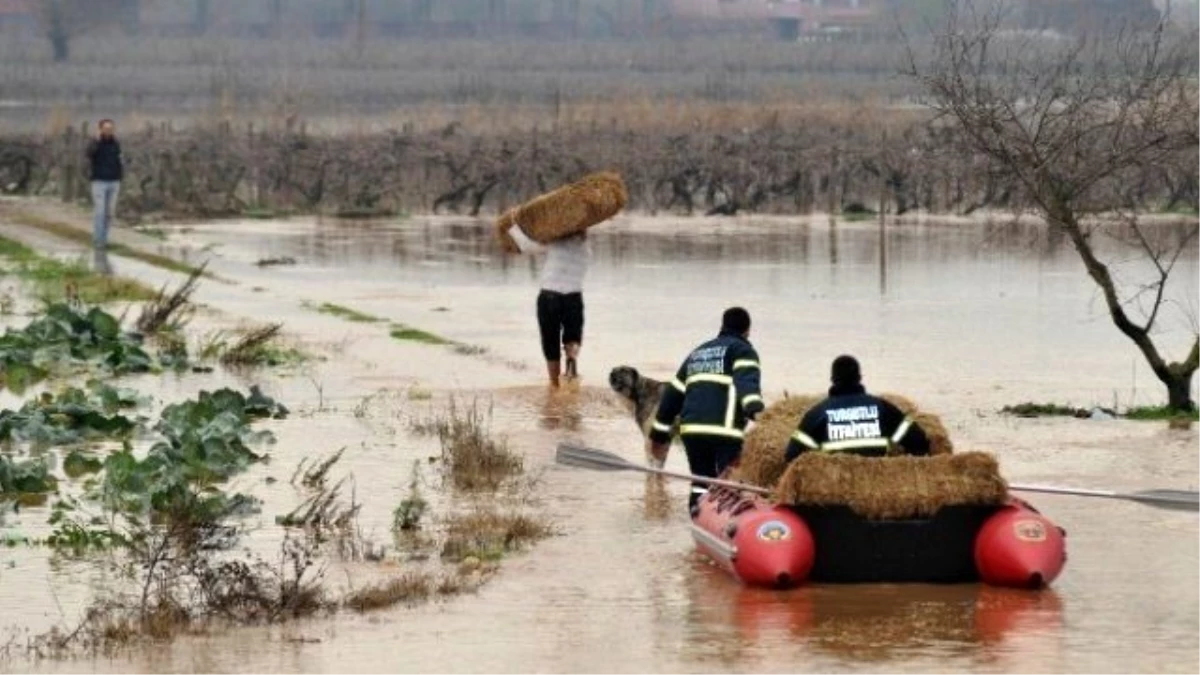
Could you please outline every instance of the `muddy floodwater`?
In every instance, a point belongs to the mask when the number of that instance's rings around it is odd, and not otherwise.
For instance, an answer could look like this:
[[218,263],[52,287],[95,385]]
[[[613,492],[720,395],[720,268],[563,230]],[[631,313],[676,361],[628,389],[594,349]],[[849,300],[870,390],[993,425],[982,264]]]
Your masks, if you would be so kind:
[[[331,358],[302,376],[267,376],[265,389],[303,414],[277,424],[270,475],[284,480],[264,488],[265,513],[285,501],[286,474],[306,455],[349,447],[342,464],[355,475],[366,531],[385,532],[414,460],[436,452],[431,440],[410,438],[402,428],[432,405],[413,390],[490,405],[493,423],[540,477],[535,496],[559,534],[505,561],[498,576],[476,594],[416,607],[306,621],[275,628],[244,628],[109,658],[29,664],[41,671],[287,671],[944,672],[1196,672],[1200,667],[1200,565],[1196,516],[1119,501],[1031,494],[1031,502],[1068,531],[1068,566],[1051,590],[1038,593],[966,586],[814,586],[783,593],[745,589],[694,555],[686,526],[686,484],[657,482],[631,473],[593,473],[553,465],[555,443],[569,438],[641,460],[641,441],[631,417],[606,387],[609,368],[627,363],[652,376],[668,377],[689,349],[715,332],[722,308],[737,303],[750,309],[768,399],[790,392],[823,392],[830,360],[842,352],[859,357],[868,389],[902,393],[942,416],[958,448],[993,451],[1009,481],[1119,490],[1197,487],[1198,431],[1122,420],[1020,419],[996,414],[1001,406],[1028,401],[1107,407],[1160,403],[1166,396],[1132,345],[1115,330],[1070,244],[1032,225],[1007,223],[889,223],[882,235],[876,222],[625,219],[593,230],[580,389],[549,396],[544,387],[534,312],[537,260],[497,255],[486,224],[429,219],[350,224],[312,221],[201,223],[168,228],[165,242],[235,283],[206,283],[197,298],[229,315],[283,321],[290,332],[327,350]],[[70,615],[93,571],[10,551],[0,577],[4,624],[46,626]],[[1194,239],[1174,272],[1158,339],[1172,360],[1185,356],[1199,314],[1197,252]],[[444,347],[397,343],[379,325],[354,324],[312,311],[329,302],[485,349],[485,354],[460,354]],[[216,374],[207,382],[141,381],[160,397],[180,396],[225,381]],[[116,272],[157,281],[161,272],[114,257]],[[1169,243],[1187,230],[1163,224],[1155,233]],[[1121,278],[1137,280],[1148,270],[1127,262]],[[256,266],[267,258],[293,258],[295,265]],[[667,465],[684,471],[682,451],[675,449]]]

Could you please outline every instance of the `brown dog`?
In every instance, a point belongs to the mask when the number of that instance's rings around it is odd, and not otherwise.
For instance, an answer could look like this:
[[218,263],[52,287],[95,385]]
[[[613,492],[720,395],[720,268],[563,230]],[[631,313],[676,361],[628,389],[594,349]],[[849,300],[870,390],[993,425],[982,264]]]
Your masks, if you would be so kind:
[[[668,384],[640,374],[638,370],[630,366],[617,366],[610,371],[609,382],[613,390],[631,404],[631,411],[644,437],[648,436],[661,399]],[[673,431],[678,434],[677,423]]]

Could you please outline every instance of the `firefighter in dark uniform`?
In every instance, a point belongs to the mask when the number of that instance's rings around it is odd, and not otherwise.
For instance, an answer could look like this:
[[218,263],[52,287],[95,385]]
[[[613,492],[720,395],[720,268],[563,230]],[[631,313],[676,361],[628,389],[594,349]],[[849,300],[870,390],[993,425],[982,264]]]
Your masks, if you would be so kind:
[[804,452],[813,451],[852,453],[869,457],[880,457],[888,454],[889,449],[897,446],[909,455],[928,455],[930,446],[928,438],[922,428],[891,403],[881,398],[868,394],[862,384],[859,364],[852,356],[842,355],[834,360],[832,366],[832,383],[828,397],[810,409],[803,417],[796,432],[792,436],[786,448],[786,458],[789,462]]
[[[668,386],[659,405],[648,442],[650,455],[660,459],[665,458],[671,437],[673,423],[678,415],[680,425],[679,432],[685,448],[691,473],[706,477],[717,477],[740,456],[745,428],[764,408],[761,392],[759,357],[749,341],[750,317],[745,308],[733,307],[724,312],[720,333],[717,337],[700,345],[689,354]],[[707,485],[692,483],[688,510],[693,508],[707,489]]]

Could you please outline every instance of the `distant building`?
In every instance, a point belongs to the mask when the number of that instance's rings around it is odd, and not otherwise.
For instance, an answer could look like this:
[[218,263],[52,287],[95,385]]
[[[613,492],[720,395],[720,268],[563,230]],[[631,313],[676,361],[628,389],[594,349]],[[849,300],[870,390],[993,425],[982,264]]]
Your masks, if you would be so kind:
[[879,18],[879,0],[667,0],[667,10],[673,18],[708,22],[755,23],[770,25],[780,39],[795,39],[804,34],[824,32],[854,31],[874,26]]
[[1090,32],[1118,27],[1150,28],[1160,21],[1161,14],[1154,0],[1023,0],[1018,4],[1021,28],[1037,30],[1042,29],[1069,33]]
[[0,29],[31,27],[36,26],[36,11],[35,0],[0,0]]

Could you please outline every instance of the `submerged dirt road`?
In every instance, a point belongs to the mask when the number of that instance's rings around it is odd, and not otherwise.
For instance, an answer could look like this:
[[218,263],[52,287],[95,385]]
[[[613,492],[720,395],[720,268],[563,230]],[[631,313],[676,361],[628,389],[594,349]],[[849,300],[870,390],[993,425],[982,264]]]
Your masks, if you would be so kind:
[[[535,494],[560,534],[511,559],[480,593],[426,606],[198,637],[109,659],[34,663],[42,671],[517,671],[1194,672],[1200,665],[1200,567],[1196,516],[1117,502],[1039,495],[1031,501],[1068,530],[1069,566],[1051,591],[1034,594],[977,587],[813,587],[780,594],[743,589],[692,555],[684,519],[685,486],[554,467],[554,444],[571,438],[639,459],[638,430],[604,383],[609,367],[628,363],[656,376],[666,376],[691,346],[711,333],[723,306],[738,302],[752,310],[768,395],[824,389],[829,359],[845,351],[859,356],[869,388],[902,392],[943,417],[959,448],[995,451],[1009,480],[1125,490],[1155,487],[1196,488],[1198,432],[1124,420],[1016,419],[995,414],[1000,406],[1032,399],[1085,406],[1157,402],[1163,395],[1128,343],[1113,330],[1070,248],[1024,226],[894,225],[881,252],[875,224],[625,219],[595,231],[580,391],[551,396],[543,389],[534,319],[535,261],[497,258],[484,225],[417,219],[399,222],[348,225],[307,221],[200,224],[168,229],[166,242],[137,242],[201,260],[230,283],[205,282],[196,298],[221,312],[202,319],[212,325],[278,319],[296,339],[329,356],[300,374],[268,376],[264,388],[302,414],[278,426],[270,473],[283,478],[300,458],[347,446],[343,467],[353,472],[364,503],[363,528],[384,534],[414,459],[434,453],[429,442],[406,434],[407,421],[450,397],[492,405],[494,424],[542,475]],[[0,575],[0,600],[13,624],[52,625],[81,598],[78,568],[57,569],[35,555],[20,558]],[[385,325],[352,323],[311,309],[331,302],[488,351],[394,341]],[[1171,290],[1184,307],[1197,307],[1197,255],[1192,251]],[[171,275],[114,255],[116,272],[159,284]],[[186,395],[213,382],[161,380],[153,384],[161,396]],[[66,255],[82,252],[75,246],[23,229],[20,235]],[[266,513],[291,498],[279,484],[265,488]],[[1180,357],[1188,330],[1177,322],[1164,339]],[[296,265],[258,267],[257,260],[294,257]],[[668,464],[686,467],[677,450]]]

